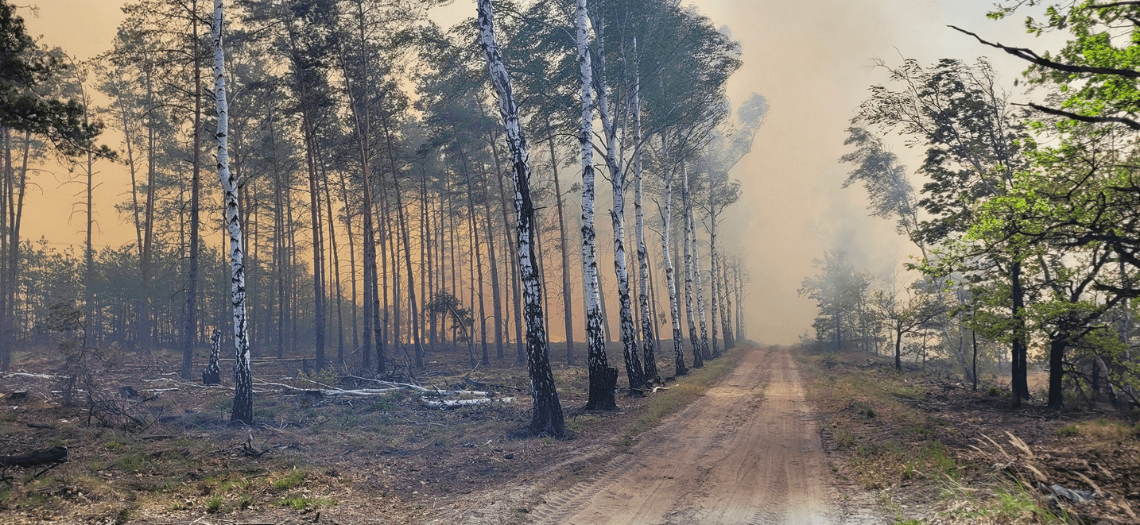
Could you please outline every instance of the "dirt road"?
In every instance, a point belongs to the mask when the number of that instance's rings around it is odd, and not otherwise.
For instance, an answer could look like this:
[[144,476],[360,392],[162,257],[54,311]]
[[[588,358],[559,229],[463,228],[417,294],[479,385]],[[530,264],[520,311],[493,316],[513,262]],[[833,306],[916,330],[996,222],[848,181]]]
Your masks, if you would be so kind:
[[650,524],[674,525],[703,524],[832,524],[867,521],[841,512],[829,483],[831,478],[818,434],[818,425],[807,406],[796,363],[787,349],[753,350],[744,356],[740,365],[698,400],[638,439],[628,452],[617,457],[592,480],[546,496],[546,503],[532,511],[536,524]]

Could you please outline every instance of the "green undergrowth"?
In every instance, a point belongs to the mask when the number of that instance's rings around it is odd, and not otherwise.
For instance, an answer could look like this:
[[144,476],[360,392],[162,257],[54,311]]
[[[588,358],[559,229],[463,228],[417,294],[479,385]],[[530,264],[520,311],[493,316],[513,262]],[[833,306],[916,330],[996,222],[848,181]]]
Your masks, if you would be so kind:
[[[808,399],[823,416],[822,434],[826,446],[837,455],[835,471],[841,480],[853,482],[859,490],[877,492],[881,508],[898,524],[923,523],[930,519],[948,523],[1051,523],[1064,520],[1048,510],[1030,491],[1006,478],[971,464],[959,456],[955,449],[970,441],[945,413],[929,409],[929,405],[941,392],[930,392],[936,383],[921,371],[897,371],[879,357],[862,354],[810,354],[802,351],[798,354]],[[1082,424],[1061,428],[1058,433],[1069,435],[1097,432],[1130,432],[1131,428],[1103,426],[1094,427]]]
[[617,443],[622,446],[629,446],[638,435],[656,425],[665,417],[683,408],[704,394],[714,382],[735,368],[745,351],[755,351],[754,347],[738,347],[723,353],[719,359],[706,361],[705,366],[699,369],[691,369],[688,375],[680,377],[677,382],[651,395],[650,400],[644,414],[628,426]]
[[908,372],[898,373],[886,366],[867,365],[867,355],[856,356],[828,353],[821,355],[800,354],[808,397],[827,417],[823,433],[831,448],[840,452],[850,467],[847,473],[865,490],[884,489],[920,479],[941,480],[955,480],[960,476],[962,467],[942,440],[955,437],[954,431],[946,422],[915,406],[914,402],[926,398],[926,390],[919,378]]

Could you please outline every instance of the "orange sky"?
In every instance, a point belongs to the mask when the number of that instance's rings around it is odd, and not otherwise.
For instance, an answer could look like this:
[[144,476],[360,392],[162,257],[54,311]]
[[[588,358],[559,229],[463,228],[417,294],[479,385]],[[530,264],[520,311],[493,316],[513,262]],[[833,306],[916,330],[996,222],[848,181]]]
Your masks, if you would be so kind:
[[[980,55],[990,55],[1008,87],[1025,65],[1010,57],[1000,56],[944,26],[955,23],[1008,44],[1041,48],[1041,42],[1021,32],[1021,19],[993,22],[984,17],[993,0],[816,0],[809,2],[774,0],[700,0],[693,3],[719,26],[726,25],[743,46],[744,67],[729,81],[729,97],[739,102],[755,91],[769,98],[771,111],[752,151],[732,172],[743,181],[743,195],[724,231],[725,246],[745,256],[752,277],[747,304],[750,338],[771,343],[792,343],[808,328],[816,310],[811,302],[795,295],[803,278],[812,273],[811,262],[829,248],[844,247],[873,272],[888,276],[896,271],[910,247],[896,235],[890,222],[866,217],[863,190],[839,188],[848,170],[836,161],[844,152],[844,130],[871,84],[885,81],[884,71],[870,68],[873,57],[898,65],[901,55],[928,63],[946,56],[971,60]],[[22,11],[32,34],[43,34],[42,43],[61,47],[80,58],[88,58],[108,49],[121,16],[119,0],[39,0],[39,18]],[[66,221],[79,186],[62,185],[52,177],[42,176],[28,203],[27,237],[45,236],[57,243],[81,243],[82,219]],[[95,244],[116,245],[131,241],[132,235],[111,205],[124,199],[129,186],[121,171],[104,162],[103,185],[96,190],[97,214],[101,229]],[[460,0],[436,13],[441,20],[452,21],[474,12],[474,0]],[[894,149],[913,167],[919,162],[900,144]],[[61,181],[67,170],[56,168]]]

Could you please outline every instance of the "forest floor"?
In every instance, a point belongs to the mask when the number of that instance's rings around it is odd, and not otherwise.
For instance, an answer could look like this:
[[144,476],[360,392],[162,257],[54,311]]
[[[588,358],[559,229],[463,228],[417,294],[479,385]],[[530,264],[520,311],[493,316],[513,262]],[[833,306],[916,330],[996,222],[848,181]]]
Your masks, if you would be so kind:
[[[428,406],[441,397],[409,389],[364,396],[314,394],[315,390],[374,388],[374,381],[340,373],[304,374],[304,360],[258,360],[255,364],[255,426],[228,424],[232,385],[206,387],[177,378],[178,356],[165,353],[101,355],[92,386],[102,393],[93,412],[81,391],[74,406],[61,404],[60,361],[49,352],[17,355],[15,371],[0,378],[0,455],[19,454],[54,446],[67,446],[70,461],[46,472],[12,469],[0,473],[0,522],[241,524],[270,523],[514,524],[697,523],[1135,523],[1140,504],[1140,435],[1137,428],[1104,407],[1069,399],[1070,409],[1056,414],[1033,405],[1012,411],[1002,388],[986,384],[976,393],[952,377],[914,370],[897,373],[880,357],[848,354],[811,355],[797,349],[742,346],[647,397],[618,396],[618,412],[584,412],[587,373],[581,366],[553,365],[570,435],[564,440],[523,436],[530,408],[525,367],[508,358],[471,370],[466,351],[442,351],[428,356],[428,366],[414,377],[396,373],[384,379],[447,390],[478,389],[495,391],[492,403],[449,409]],[[663,376],[672,371],[671,359],[658,359]],[[124,386],[134,387],[139,397],[117,396]],[[621,367],[620,349],[610,352],[611,364]]]
[[1092,403],[1079,397],[1066,398],[1067,409],[1057,412],[1040,407],[1045,392],[1035,392],[1036,399],[1019,409],[1011,409],[1007,385],[981,384],[977,392],[957,377],[914,369],[895,372],[887,359],[871,355],[829,353],[821,355],[799,354],[809,399],[821,416],[823,444],[840,481],[844,498],[871,496],[894,523],[956,524],[961,523],[1025,524],[1036,523],[1140,523],[1140,425],[1135,425],[1136,413],[1127,418],[1103,403]]
[[[315,390],[376,388],[375,382],[343,373],[304,374],[308,361],[255,359],[255,426],[231,426],[228,419],[233,389],[226,372],[232,362],[222,362],[224,385],[207,387],[177,377],[178,355],[156,352],[149,355],[105,352],[91,362],[93,405],[81,389],[70,407],[61,402],[63,361],[52,352],[16,353],[14,371],[0,376],[0,455],[20,454],[55,446],[67,447],[70,461],[48,471],[8,469],[0,483],[0,514],[2,523],[393,523],[527,523],[550,520],[538,514],[550,509],[548,498],[609,478],[641,450],[650,453],[662,434],[646,434],[666,419],[683,422],[687,432],[730,421],[744,425],[742,410],[687,422],[694,401],[720,396],[701,396],[745,358],[756,375],[741,391],[745,405],[761,402],[755,395],[765,376],[756,369],[766,351],[746,346],[729,353],[647,397],[618,396],[618,412],[584,411],[587,374],[583,367],[553,363],[569,434],[566,440],[529,437],[519,433],[530,421],[527,370],[509,357],[472,370],[465,349],[432,353],[422,373],[388,375],[384,379],[446,390],[477,389],[495,391],[492,403],[448,409],[428,406],[440,397],[407,388],[377,395],[317,395]],[[611,365],[621,367],[620,348],[610,350]],[[658,360],[663,377],[672,371],[671,359]],[[139,395],[132,398],[123,387],[132,387]]]

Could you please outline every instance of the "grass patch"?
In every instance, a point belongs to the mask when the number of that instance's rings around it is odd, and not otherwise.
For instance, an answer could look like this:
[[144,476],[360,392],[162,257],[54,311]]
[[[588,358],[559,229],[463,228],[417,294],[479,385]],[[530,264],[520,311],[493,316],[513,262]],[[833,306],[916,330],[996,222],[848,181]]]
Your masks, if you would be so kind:
[[1089,438],[1095,441],[1118,441],[1138,437],[1138,432],[1140,425],[1135,426],[1123,421],[1100,418],[1100,419],[1078,422],[1060,427],[1055,432],[1058,437],[1072,437],[1081,436]]
[[291,508],[297,511],[303,511],[320,506],[327,506],[335,503],[329,499],[303,497],[299,496],[295,497],[285,498],[280,501],[280,505]]
[[1059,516],[1046,506],[1042,505],[1025,487],[1019,483],[1015,485],[1005,485],[999,486],[994,490],[995,501],[991,509],[996,518],[1010,521],[1027,519],[1045,523],[1061,522],[1068,523],[1067,516]]
[[866,366],[867,356],[850,354],[827,354],[816,356],[799,354],[809,400],[830,418],[824,433],[832,447],[846,454],[852,476],[865,490],[883,489],[920,479],[939,480],[957,480],[961,469],[952,452],[937,438],[944,433],[944,425],[925,412],[914,407],[913,403],[926,397],[926,389],[914,374],[907,372],[900,373],[886,367]]
[[581,414],[571,418],[567,424],[568,428],[575,433],[581,433],[584,429],[587,423],[597,419],[594,415],[588,414]]
[[299,486],[304,483],[305,474],[302,470],[294,469],[283,478],[272,483],[273,488],[278,491],[285,491]]
[[720,359],[705,362],[704,368],[692,370],[689,375],[681,378],[667,390],[663,390],[652,396],[644,415],[629,425],[619,443],[628,446],[636,436],[660,422],[662,418],[684,407],[705,393],[712,383],[735,368],[741,356],[739,349],[723,353]]
[[206,512],[211,514],[216,513],[220,511],[223,503],[223,499],[221,495],[214,495],[206,500]]
[[149,462],[146,456],[139,454],[132,453],[120,456],[114,463],[114,467],[127,472],[138,472],[143,470],[148,466]]

